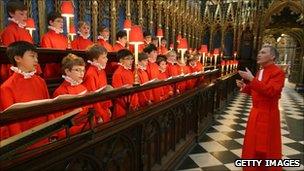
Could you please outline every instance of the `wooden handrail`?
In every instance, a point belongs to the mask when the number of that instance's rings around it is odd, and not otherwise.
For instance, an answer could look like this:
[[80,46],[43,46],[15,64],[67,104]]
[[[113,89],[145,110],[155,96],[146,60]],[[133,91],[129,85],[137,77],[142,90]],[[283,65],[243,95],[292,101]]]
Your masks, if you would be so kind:
[[191,75],[183,77],[178,77],[167,80],[157,81],[147,84],[140,86],[134,86],[129,88],[123,87],[118,89],[114,89],[106,92],[101,92],[93,93],[93,92],[86,94],[77,96],[74,98],[69,98],[69,99],[53,101],[52,103],[47,102],[36,105],[31,105],[26,107],[22,107],[17,109],[6,110],[0,113],[0,125],[3,125],[19,121],[26,119],[34,118],[39,116],[61,111],[68,109],[72,109],[76,106],[83,106],[110,99],[113,99],[118,97],[145,90],[174,83],[187,80],[204,76],[207,79],[212,77],[217,78],[218,70],[214,70],[206,73],[202,73],[194,75]]

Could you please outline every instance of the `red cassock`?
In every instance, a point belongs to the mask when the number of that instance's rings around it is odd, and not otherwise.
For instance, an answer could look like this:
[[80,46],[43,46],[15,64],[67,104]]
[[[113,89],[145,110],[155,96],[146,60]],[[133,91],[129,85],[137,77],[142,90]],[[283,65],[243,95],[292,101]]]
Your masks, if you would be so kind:
[[[86,116],[88,112],[90,105],[86,106],[82,106],[82,111],[73,118],[73,122],[74,124],[70,129],[70,134],[73,135],[82,131],[83,130],[87,129],[89,126],[88,120]],[[86,87],[85,86],[81,84],[74,86],[72,86],[69,82],[65,81],[54,91],[53,97],[56,97],[60,95],[69,94],[75,95],[83,93],[87,91]],[[61,138],[65,137],[65,131],[63,130],[58,133],[59,138]],[[71,110],[67,111],[63,111],[63,113],[66,113],[70,111]],[[61,115],[62,113],[58,114],[57,113],[57,117]]]
[[[183,81],[176,83],[176,87],[177,91],[179,91],[181,93],[185,92],[186,90],[190,88],[191,82],[191,80],[186,80],[188,81]],[[187,74],[190,73],[190,70],[188,66],[185,66],[177,65],[179,75],[183,73],[183,74]]]
[[[62,34],[59,34],[52,30],[49,30],[47,33],[42,36],[41,43],[41,47],[46,48],[51,48],[64,50],[67,49],[68,45],[68,40],[66,36]],[[43,72],[45,78],[53,78],[60,77],[61,75],[61,71],[60,64],[56,63],[48,63],[50,64],[46,64]]]
[[[203,68],[203,65],[201,63],[197,62],[195,66],[193,66],[189,65],[189,67],[190,73],[199,72],[201,72]],[[196,86],[201,82],[203,78],[197,78],[189,80],[189,87],[192,88]]]
[[[162,87],[164,92],[165,97],[163,98],[166,99],[173,95],[173,87],[171,85],[167,85]],[[164,80],[168,78],[169,78],[169,77],[166,71],[164,72],[160,71],[159,76],[158,74],[158,79],[160,80]]]
[[116,42],[113,47],[113,52],[116,52],[123,49],[126,49],[126,47],[125,47],[121,44],[118,42]]
[[86,39],[81,36],[78,36],[76,39],[71,42],[72,49],[79,50],[86,50],[89,46],[93,44],[93,43],[90,39]]
[[[33,44],[33,41],[31,36],[29,33],[29,31],[24,28],[19,27],[16,23],[12,22],[10,22],[6,28],[5,28],[1,34],[1,36],[2,42],[4,46],[7,46],[14,42],[19,41],[26,41]],[[1,64],[0,67],[0,83],[1,81],[4,82],[10,76],[14,73],[10,70],[11,64]],[[37,65],[36,70],[37,70],[37,74],[41,74],[42,73],[41,69],[39,65]]]
[[[138,97],[137,93],[135,93],[133,94],[115,99],[114,104],[114,110],[113,114],[115,118],[121,117],[125,115],[129,109],[134,110],[136,110],[139,106]],[[114,73],[112,79],[112,85],[114,88],[118,88],[123,86],[126,85],[133,85],[134,83],[134,76],[132,70],[124,68],[123,66],[119,65],[115,72]]]
[[179,75],[178,66],[175,64],[173,64],[169,62],[167,62],[167,69],[166,70],[169,77],[171,77]]
[[[159,69],[159,65],[158,67],[157,63],[153,63],[149,61],[147,66],[146,69],[147,72],[150,80],[154,79],[158,79],[158,76],[160,72]],[[156,87],[158,88],[154,88],[152,89],[153,93],[153,96],[154,102],[158,102],[162,100],[163,100],[165,95],[162,87]]]
[[[149,100],[151,103],[153,100],[153,94],[152,90],[146,90],[138,93],[139,103],[141,107],[145,106],[149,104]],[[142,69],[138,69],[138,75],[140,80],[140,84],[143,84],[149,81],[149,78],[147,73],[146,70]]]
[[[88,91],[94,91],[106,86],[107,85],[107,81],[106,72],[102,69],[99,70],[98,68],[92,65],[91,64],[88,68],[84,78],[84,84]],[[101,117],[104,123],[108,122],[111,118],[111,114],[109,111],[109,109],[112,105],[111,99],[106,101],[97,103],[93,105],[93,106],[96,111],[97,116]],[[98,120],[98,118],[95,119]]]
[[167,47],[163,45],[161,45],[160,48],[160,54],[165,55],[166,55],[166,54],[168,51]]
[[[258,72],[256,77],[248,84],[246,86],[242,91],[252,96],[252,100],[253,106],[250,112],[245,135],[242,154],[242,159],[281,159],[282,155],[280,119],[280,115],[278,106],[278,102],[280,98],[282,89],[284,85],[285,75],[283,71],[280,68],[273,64],[265,67],[263,72],[261,81],[257,80],[261,71]],[[264,169],[258,168],[244,168],[244,170],[262,170]],[[279,167],[274,168],[266,168],[269,170],[283,170]]]
[[[25,79],[23,75],[17,73],[13,73],[13,75],[2,84],[0,88],[0,109],[3,110],[16,103],[24,102],[28,102],[34,100],[48,99],[49,97],[48,90],[45,81],[39,76],[35,75],[30,78]],[[1,139],[5,139],[20,133],[36,126],[44,123],[51,119],[51,116],[47,117],[48,116],[42,116],[34,119],[30,119],[1,127]]]
[[102,39],[98,39],[97,43],[106,48],[107,52],[112,52],[113,50],[113,49],[112,45],[105,40],[101,38]]

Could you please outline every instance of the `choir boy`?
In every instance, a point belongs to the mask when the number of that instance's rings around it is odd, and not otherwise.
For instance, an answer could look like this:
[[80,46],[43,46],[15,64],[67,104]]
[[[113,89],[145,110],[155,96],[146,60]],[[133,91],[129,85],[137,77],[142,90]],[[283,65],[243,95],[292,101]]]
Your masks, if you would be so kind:
[[113,49],[112,45],[108,42],[109,40],[110,35],[109,28],[105,27],[100,27],[99,26],[98,31],[99,34],[97,43],[106,48],[107,50],[107,52],[112,52],[113,50]]
[[116,35],[117,39],[117,40],[113,47],[113,51],[116,52],[122,49],[126,49],[127,43],[127,35],[126,31],[118,31]]
[[90,26],[87,22],[81,21],[78,22],[78,27],[79,31],[78,32],[79,36],[74,40],[71,43],[72,49],[79,50],[84,50],[88,48],[88,47],[94,43],[89,39],[90,35]]
[[[160,73],[159,72],[158,79],[161,80],[165,80],[170,77],[168,75],[166,68],[167,70],[167,65],[166,56],[162,55],[158,55],[157,58],[156,63],[158,64]],[[173,91],[173,87],[170,85],[165,85],[167,86],[163,86],[164,95],[164,99],[166,99],[170,97],[174,94]]]

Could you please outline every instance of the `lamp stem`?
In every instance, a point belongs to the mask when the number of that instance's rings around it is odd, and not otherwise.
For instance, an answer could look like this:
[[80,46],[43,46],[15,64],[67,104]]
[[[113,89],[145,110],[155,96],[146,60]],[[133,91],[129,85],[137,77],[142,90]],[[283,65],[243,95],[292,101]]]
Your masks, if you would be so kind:
[[135,54],[134,52],[135,59],[134,64],[135,62],[134,71],[134,85],[138,85],[140,84],[139,80],[138,71],[138,48],[139,44],[134,44],[134,50]]

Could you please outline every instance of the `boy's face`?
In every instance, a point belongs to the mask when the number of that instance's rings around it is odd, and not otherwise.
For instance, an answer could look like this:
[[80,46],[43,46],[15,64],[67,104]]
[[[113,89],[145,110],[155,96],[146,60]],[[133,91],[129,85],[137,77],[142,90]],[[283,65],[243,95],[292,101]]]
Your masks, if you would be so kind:
[[166,70],[167,66],[167,65],[166,61],[161,61],[159,64],[160,69],[162,70]]
[[122,65],[123,65],[128,68],[132,68],[133,63],[133,59],[134,60],[132,56],[126,56],[128,57],[124,57],[124,59],[122,61]]
[[31,72],[35,70],[35,67],[38,63],[37,53],[33,51],[26,51],[22,57],[20,56],[16,56],[15,59],[18,68],[25,72]]
[[119,42],[123,44],[126,44],[127,42],[127,36],[123,36],[125,37],[119,38]]
[[194,65],[196,64],[196,60],[191,60],[189,61],[189,65],[195,66]]
[[107,61],[108,61],[107,54],[108,53],[102,53],[104,54],[100,54],[96,61],[98,63],[102,65],[102,67],[106,67]]
[[157,56],[157,52],[158,51],[154,50],[148,54],[149,60],[149,61],[153,63],[156,62]]
[[148,59],[144,59],[140,61],[139,60],[139,64],[143,67],[146,67],[148,63]]
[[161,43],[164,47],[167,43],[167,41],[166,40],[162,40]]
[[57,18],[53,21],[50,21],[50,25],[57,29],[63,29],[63,18]]
[[79,28],[79,32],[80,31],[82,35],[87,36],[90,34],[90,26],[86,24],[84,24]]
[[167,57],[167,61],[174,62],[176,62],[176,55],[168,55]]
[[152,39],[152,37],[151,36],[147,36],[146,35],[145,40],[147,43],[147,44],[151,43]]
[[17,10],[13,13],[9,13],[10,16],[19,22],[23,24],[25,24],[25,23],[27,19],[27,10],[22,10],[24,11],[18,10]]
[[77,65],[73,66],[71,70],[67,69],[65,69],[65,74],[69,77],[73,79],[74,81],[81,82],[83,81],[83,79],[85,72],[85,66],[84,66]]
[[101,36],[106,40],[109,40],[110,34],[111,33],[107,30],[105,30],[101,32]]

